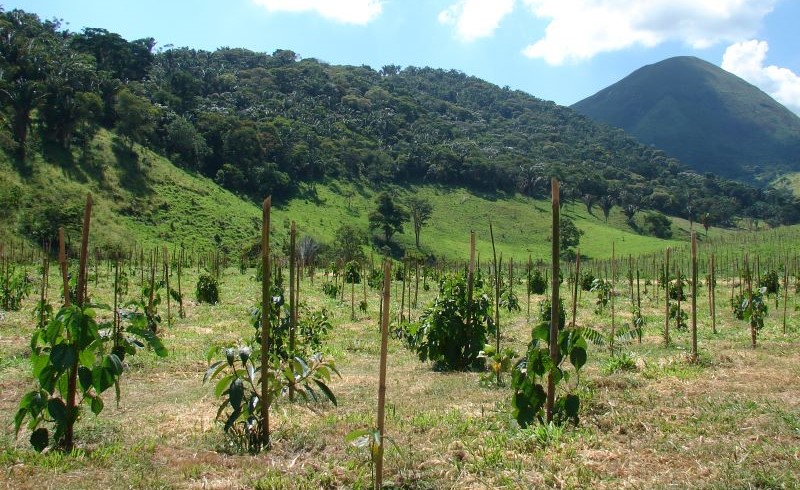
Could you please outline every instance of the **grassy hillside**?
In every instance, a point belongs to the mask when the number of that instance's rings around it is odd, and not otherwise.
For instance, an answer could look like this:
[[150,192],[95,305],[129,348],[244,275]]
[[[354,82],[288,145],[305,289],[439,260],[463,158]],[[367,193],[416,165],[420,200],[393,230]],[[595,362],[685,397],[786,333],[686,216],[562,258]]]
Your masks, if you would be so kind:
[[[213,181],[177,168],[167,160],[138,146],[132,152],[119,143],[113,133],[101,132],[83,158],[45,152],[34,156],[26,169],[15,169],[8,158],[0,159],[0,192],[4,196],[20,195],[16,210],[10,209],[0,224],[0,242],[20,241],[22,225],[41,207],[81,207],[86,194],[91,192],[95,200],[91,242],[95,247],[128,250],[133,247],[165,245],[207,250],[216,247],[235,256],[259,238],[261,212],[258,204],[243,199],[217,186]],[[273,219],[275,240],[281,243],[291,220],[297,221],[299,233],[309,235],[321,242],[330,243],[340,224],[350,223],[366,231],[378,191],[389,189],[401,203],[414,194],[429,199],[433,206],[433,216],[421,233],[422,252],[440,257],[462,260],[467,254],[470,230],[476,230],[481,257],[490,257],[489,220],[493,223],[498,253],[521,260],[548,256],[550,244],[550,202],[514,195],[478,195],[462,188],[430,186],[371,189],[348,181],[329,181],[302,192],[300,197],[284,202],[275,201]],[[597,208],[591,216],[581,204],[566,203],[562,215],[572,218],[584,233],[580,247],[583,254],[598,258],[610,256],[613,242],[633,254],[659,250],[676,243],[639,235],[629,228],[619,210],[615,207],[607,224]],[[409,222],[395,239],[402,249],[414,249],[413,227]],[[687,224],[677,219],[673,227],[676,239],[685,239]],[[77,222],[68,233],[70,240],[76,240],[79,226]],[[35,243],[28,237],[29,246]]]
[[[492,197],[475,195],[464,189],[424,186],[405,189],[394,189],[399,202],[413,195],[427,198],[433,204],[433,214],[429,223],[421,231],[421,247],[424,252],[449,258],[463,258],[467,257],[470,230],[476,231],[478,253],[484,258],[492,256],[488,221],[492,221],[498,254],[522,260],[532,255],[534,259],[548,257],[550,248],[550,234],[549,227],[551,211],[549,202],[517,196],[504,196]],[[317,185],[318,203],[305,199],[295,199],[275,212],[280,220],[295,219],[301,233],[308,233],[322,241],[330,241],[339,223],[350,223],[366,229],[369,214],[375,206],[376,191],[364,189],[358,191],[349,184]],[[584,233],[580,246],[582,254],[597,258],[611,257],[612,242],[625,247],[626,253],[645,253],[676,245],[677,241],[667,241],[637,234],[624,224],[624,218],[616,207],[606,225],[599,210],[595,209],[595,216],[588,214],[584,206],[577,204],[565,204],[561,215],[570,217]],[[406,224],[403,234],[396,235],[396,241],[407,250],[414,249],[414,236],[411,224]],[[682,223],[678,222],[674,227],[676,238],[686,237],[681,229]]]
[[[35,154],[25,169],[15,169],[8,158],[0,159],[0,193],[5,196],[15,194],[20,196],[17,213],[12,212],[0,225],[0,241],[20,240],[21,221],[35,222],[37,210],[81,206],[87,193],[92,193],[94,201],[91,242],[95,247],[128,249],[134,244],[147,247],[165,244],[182,245],[188,248],[210,249],[217,244],[222,250],[235,251],[240,249],[243,241],[258,235],[260,227],[260,210],[254,205],[244,201],[206,178],[190,174],[173,166],[169,161],[138,147],[134,153],[119,145],[112,133],[102,132],[94,141],[90,150],[83,159],[73,158],[64,154]],[[75,240],[77,236],[77,225],[68,228],[68,239]]]

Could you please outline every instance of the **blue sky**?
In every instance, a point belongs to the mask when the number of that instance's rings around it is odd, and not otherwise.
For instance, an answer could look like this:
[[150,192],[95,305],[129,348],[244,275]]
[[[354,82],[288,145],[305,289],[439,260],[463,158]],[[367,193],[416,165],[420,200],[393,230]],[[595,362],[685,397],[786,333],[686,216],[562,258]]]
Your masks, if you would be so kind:
[[676,55],[695,55],[729,70],[764,90],[798,114],[800,109],[800,1],[796,0],[230,0],[139,0],[135,2],[108,0],[21,0],[1,3],[6,10],[20,8],[46,19],[59,18],[72,32],[87,27],[103,27],[130,40],[145,37],[155,37],[159,50],[172,46],[211,50],[224,46],[241,47],[270,53],[276,49],[291,49],[303,57],[312,57],[332,64],[426,66],[457,70],[567,106],[592,94],[642,66]]

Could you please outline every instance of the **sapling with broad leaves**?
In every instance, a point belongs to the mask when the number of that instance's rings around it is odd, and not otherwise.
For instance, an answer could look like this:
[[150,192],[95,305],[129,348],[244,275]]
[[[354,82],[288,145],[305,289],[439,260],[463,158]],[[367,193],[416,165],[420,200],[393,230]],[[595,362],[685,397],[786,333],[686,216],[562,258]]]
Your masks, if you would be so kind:
[[[291,316],[280,277],[273,282],[269,273],[263,275],[262,304],[251,309],[254,332],[252,339],[243,345],[229,347],[224,350],[225,358],[212,363],[213,358],[220,352],[220,348],[212,348],[208,353],[207,360],[209,365],[202,382],[215,381],[214,394],[221,399],[216,418],[224,421],[223,428],[236,448],[256,453],[269,447],[269,409],[281,395],[291,393],[299,394],[306,402],[315,402],[324,398],[336,405],[337,401],[329,385],[333,374],[339,375],[333,361],[326,359],[320,351],[304,357],[305,349],[319,347],[322,339],[331,326],[325,313],[309,315],[308,320],[301,320],[300,334],[293,345],[289,342]],[[264,254],[268,258],[269,248],[265,239]],[[266,272],[270,270],[269,260],[264,260]],[[269,205],[265,202],[265,215],[268,216]],[[265,229],[269,229],[268,218],[265,218]],[[265,331],[269,335],[265,342]]]
[[[91,196],[88,196],[84,216],[80,261],[75,300],[73,304],[70,292],[63,229],[59,232],[60,244],[59,256],[64,290],[64,305],[53,316],[44,328],[37,328],[31,339],[31,363],[37,387],[23,396],[14,419],[15,434],[18,434],[27,418],[27,427],[31,431],[30,442],[36,451],[42,451],[49,446],[69,452],[74,449],[74,425],[80,418],[83,404],[88,404],[95,416],[103,410],[104,404],[101,394],[114,385],[119,398],[119,379],[123,372],[122,359],[106,345],[114,338],[114,326],[112,322],[98,323],[96,310],[109,307],[90,304],[85,295],[89,227],[91,212]],[[149,335],[148,339],[158,341],[156,335]],[[52,431],[46,425],[51,425]]]

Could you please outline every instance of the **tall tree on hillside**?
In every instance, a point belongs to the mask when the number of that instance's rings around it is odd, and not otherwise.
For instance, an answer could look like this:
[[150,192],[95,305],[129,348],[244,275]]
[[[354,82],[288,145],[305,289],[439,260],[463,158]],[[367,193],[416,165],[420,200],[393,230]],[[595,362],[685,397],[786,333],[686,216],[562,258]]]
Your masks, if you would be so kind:
[[124,89],[119,92],[116,99],[115,110],[117,114],[117,118],[116,127],[118,132],[127,139],[130,148],[134,142],[143,144],[148,137],[152,134],[155,129],[155,117],[156,109],[148,100],[133,93],[129,89]]
[[615,203],[615,199],[611,194],[606,194],[601,196],[598,202],[599,206],[600,206],[604,216],[606,224],[607,223],[611,211]]
[[416,247],[420,248],[420,235],[421,229],[428,221],[431,217],[433,208],[430,202],[426,199],[418,197],[413,197],[408,200],[408,206],[414,229]]
[[395,203],[390,194],[384,192],[379,195],[377,202],[377,209],[370,213],[369,218],[369,228],[373,231],[377,229],[381,230],[384,236],[385,242],[389,242],[394,234],[398,232],[402,233],[403,229],[403,223],[409,219],[409,212],[401,206]]

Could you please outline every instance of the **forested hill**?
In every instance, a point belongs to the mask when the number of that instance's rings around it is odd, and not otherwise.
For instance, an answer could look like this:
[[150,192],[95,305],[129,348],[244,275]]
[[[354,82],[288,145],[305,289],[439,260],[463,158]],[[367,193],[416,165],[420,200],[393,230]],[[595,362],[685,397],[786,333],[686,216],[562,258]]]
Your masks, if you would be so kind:
[[800,170],[800,118],[756,87],[717,66],[695,57],[683,56],[670,58],[641,68],[618,82],[573,105],[576,110],[598,121],[622,128],[642,141],[657,146],[699,171],[709,171],[729,177],[752,181],[758,179],[768,182],[784,172]]
[[174,47],[154,52],[154,39],[128,41],[103,29],[86,29],[79,33],[66,32],[57,24],[17,10],[0,15],[0,54],[2,58],[2,108],[7,126],[1,130],[0,142],[24,164],[27,149],[42,141],[78,153],[101,127],[113,129],[125,144],[139,143],[166,156],[184,168],[204,174],[230,190],[256,199],[271,193],[279,204],[301,190],[328,179],[350,179],[370,185],[417,183],[464,185],[481,192],[517,192],[533,196],[546,196],[552,175],[562,180],[563,198],[609,207],[615,203],[632,215],[644,208],[724,225],[737,216],[750,216],[781,224],[800,220],[794,199],[787,191],[758,189],[709,174],[699,175],[658,150],[639,143],[621,131],[598,125],[568,108],[452,71],[424,68],[334,66],[281,49],[270,55],[229,47],[210,52]]

